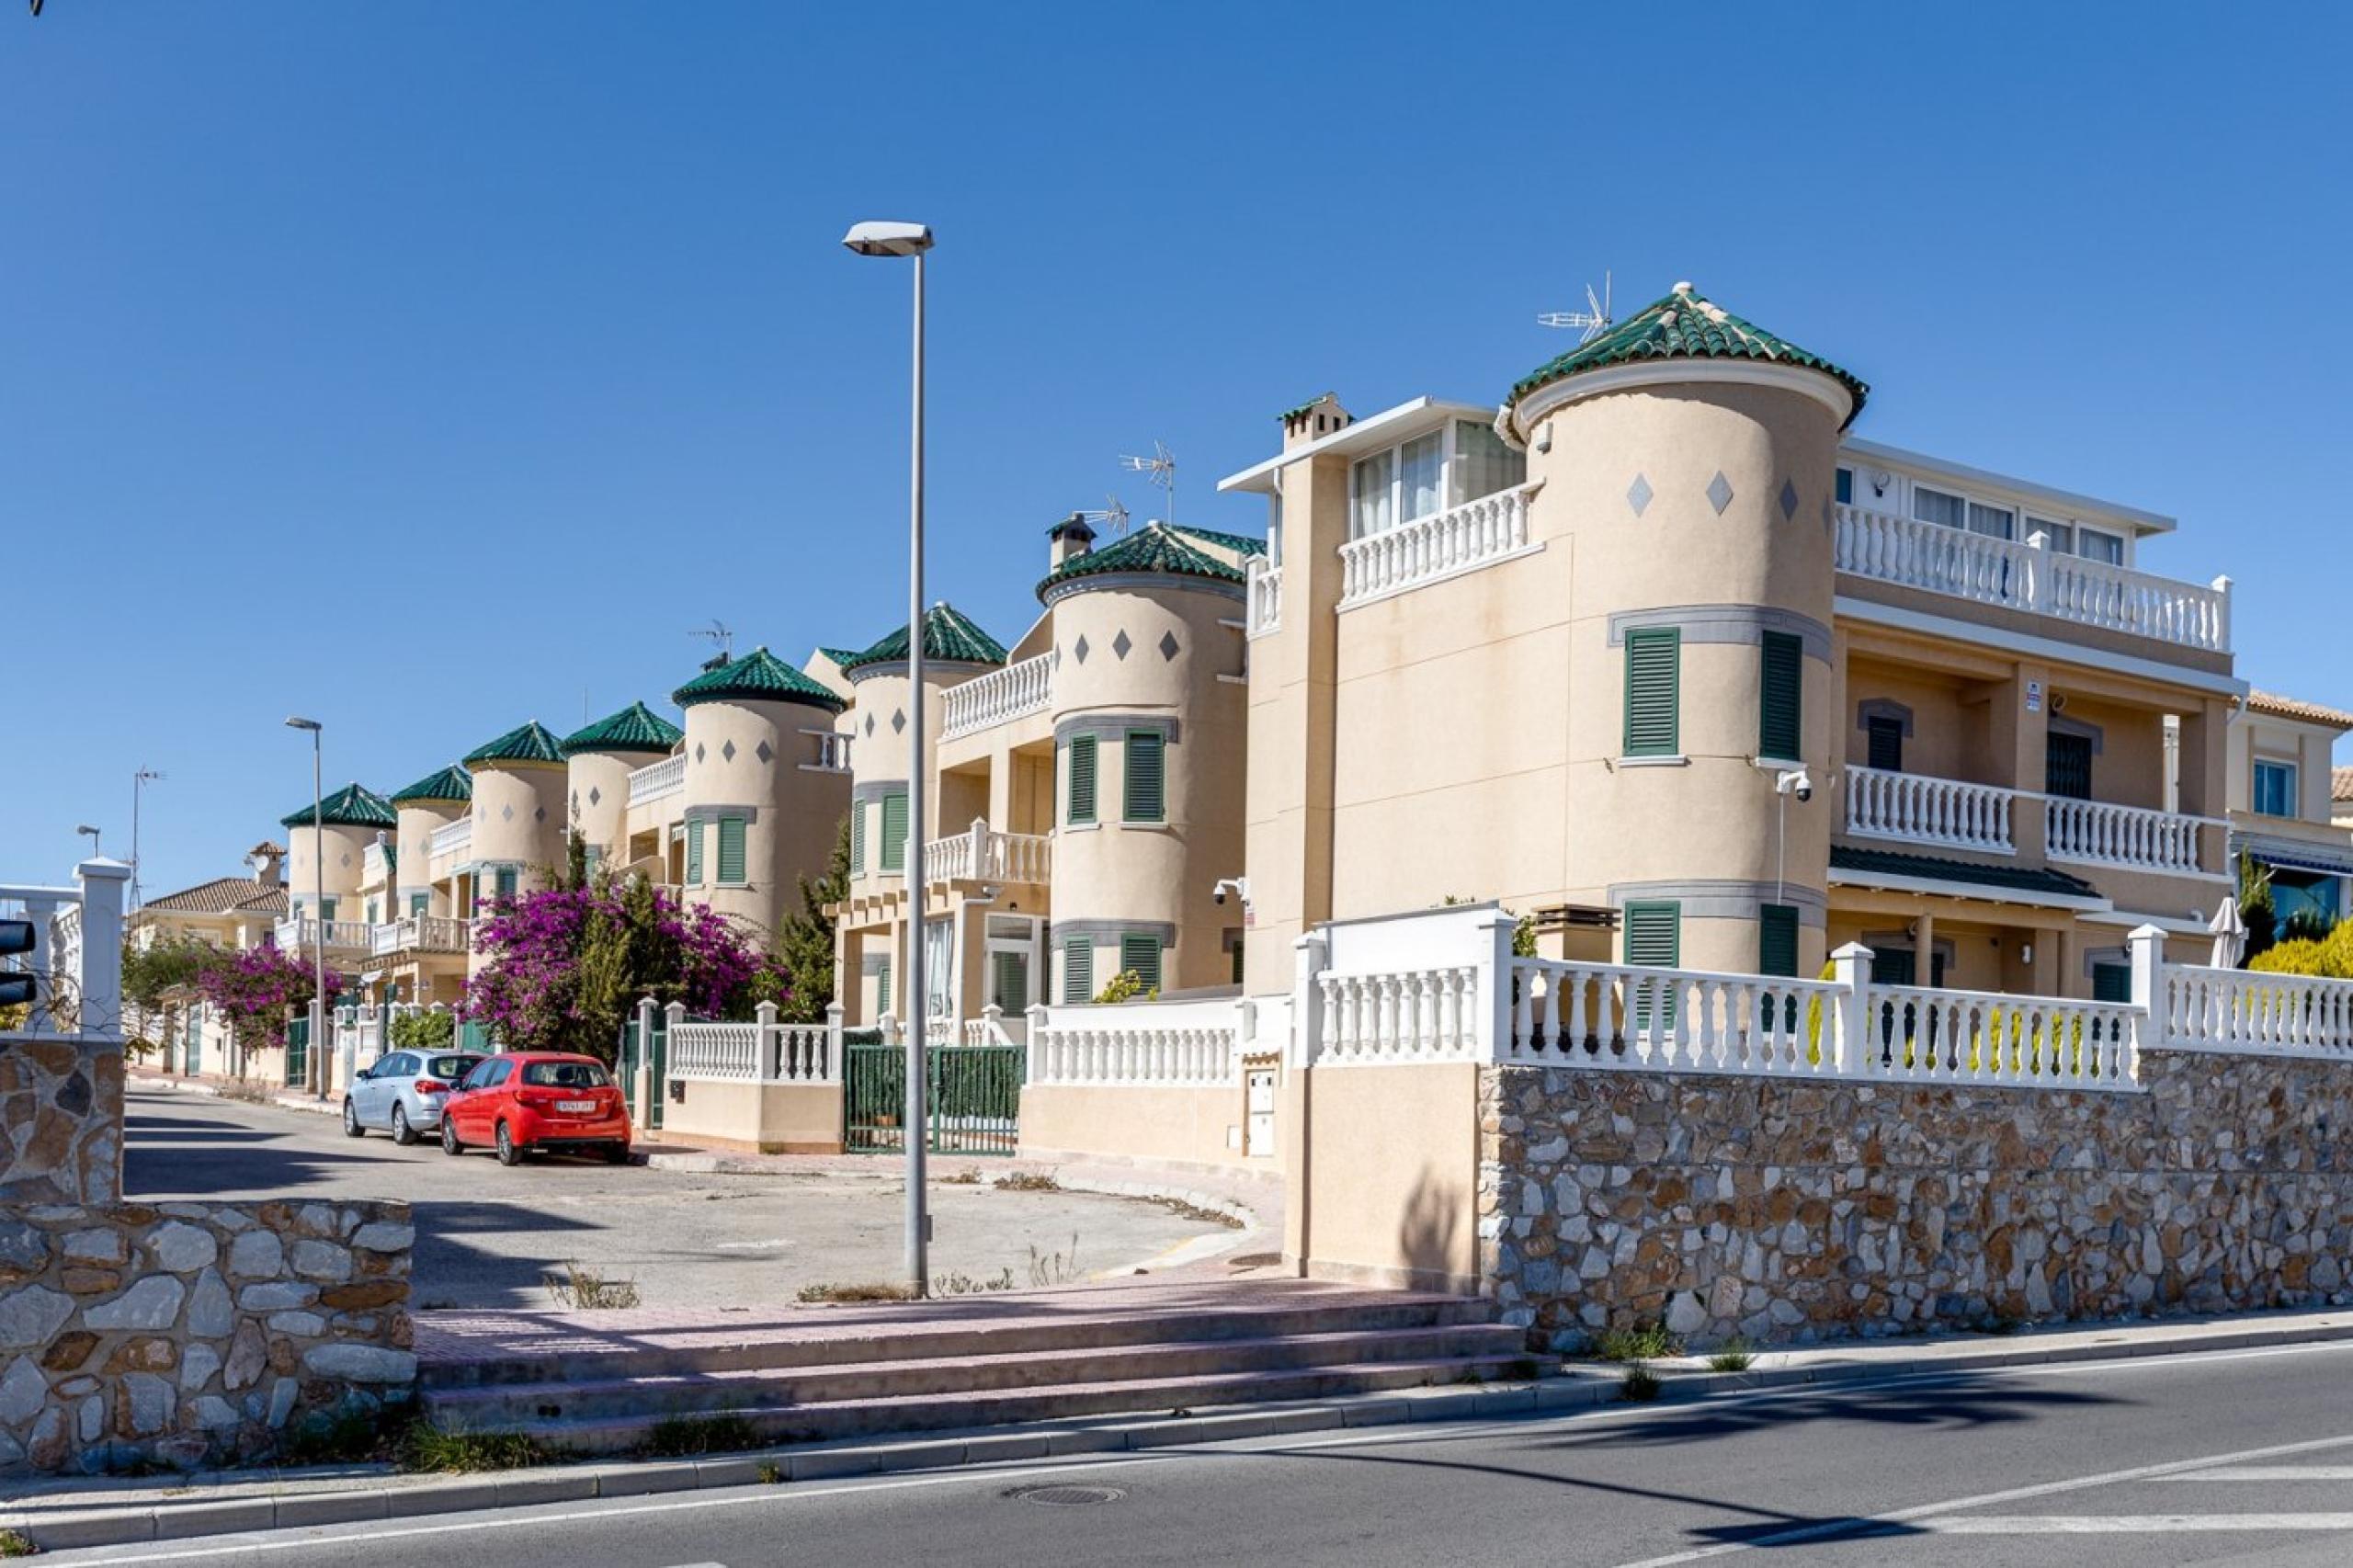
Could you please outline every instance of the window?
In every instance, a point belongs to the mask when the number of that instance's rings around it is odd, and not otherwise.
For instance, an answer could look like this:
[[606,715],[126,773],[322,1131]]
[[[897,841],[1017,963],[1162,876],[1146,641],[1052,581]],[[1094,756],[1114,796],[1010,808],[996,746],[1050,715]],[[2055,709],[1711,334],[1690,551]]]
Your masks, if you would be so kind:
[[1397,455],[1393,449],[1358,461],[1351,470],[1351,538],[1364,538],[1387,530],[1397,522],[1395,487]]
[[1073,824],[1090,824],[1097,821],[1097,737],[1091,734],[1073,735],[1068,746],[1068,792],[1066,820]]
[[508,866],[496,869],[494,874],[494,891],[498,897],[512,899],[518,892],[519,868]]
[[902,791],[883,795],[881,802],[881,869],[886,871],[904,870],[906,841],[909,829],[907,795]]
[[877,1017],[892,1011],[893,1006],[891,960],[886,957],[875,971],[875,1014]]
[[1508,447],[1488,423],[1459,420],[1454,426],[1455,451],[1449,480],[1449,505],[1459,505],[1523,484],[1526,477],[1526,455]]
[[2292,917],[2306,914],[2326,926],[2335,926],[2340,915],[2340,879],[2336,874],[2302,871],[2274,865],[2270,869],[2269,879],[2277,919],[2282,931]]
[[429,913],[430,894],[426,892],[412,892],[409,901],[409,913],[411,916],[424,916]]
[[2257,759],[2254,764],[2254,809],[2257,813],[2283,817],[2297,816],[2297,769],[2294,764]]
[[717,818],[717,881],[721,885],[742,886],[746,882],[745,820],[739,817]]
[[2124,562],[2124,540],[2120,536],[2084,527],[2076,529],[2076,552],[2084,558],[2120,567]]
[[1094,994],[1092,983],[1092,945],[1088,938],[1079,937],[1069,940],[1064,946],[1063,998],[1065,1004],[1084,1004],[1091,1001]]
[[1443,432],[1434,432],[1404,444],[1398,449],[1399,472],[1400,521],[1412,521],[1444,509],[1441,495],[1445,444]]
[[2007,540],[2015,535],[2015,514],[2008,509],[1986,506],[1972,500],[1967,507],[1967,527],[1972,533]]
[[319,901],[319,918],[324,922],[333,922],[336,917],[337,900],[333,897],[325,897]]
[[999,949],[990,954],[990,1002],[1008,1014],[1021,1013],[1029,1005],[1028,953]]
[[2092,750],[2089,737],[2052,732],[2047,738],[2045,793],[2052,796],[2079,800],[2091,799]]
[[1673,756],[1679,751],[1679,628],[1643,628],[1628,631],[1625,639],[1626,687],[1623,755],[1630,756]]
[[853,801],[850,813],[849,869],[852,874],[863,874],[866,863],[866,824],[867,813],[865,801]]
[[1759,908],[1759,973],[1768,976],[1795,977],[1799,972],[1798,953],[1800,912],[1794,905],[1766,903]]
[[2092,965],[2093,1000],[2107,1003],[2129,1004],[2131,1000],[2131,971],[2128,963],[2099,962]]
[[1126,737],[1123,812],[1124,821],[1155,823],[1165,819],[1165,737],[1157,732],[1141,731],[1130,733]]
[[1835,500],[1837,505],[1846,506],[1853,504],[1853,470],[1841,466],[1835,471]]
[[1901,772],[1903,768],[1904,725],[1902,720],[1890,716],[1872,716],[1866,721],[1868,755],[1867,766],[1874,769],[1891,772]]
[[522,1073],[522,1083],[528,1086],[575,1089],[591,1089],[609,1086],[611,1081],[601,1065],[592,1062],[546,1061],[525,1063]]
[[1354,464],[1350,473],[1350,538],[1361,539],[1525,482],[1525,456],[1510,449],[1487,424],[1460,419],[1399,445],[1367,456]]
[[379,903],[377,898],[371,897],[365,902],[365,920],[368,925],[372,926],[379,924]]
[[2038,533],[2046,536],[2048,549],[2054,553],[2074,554],[2075,550],[2075,534],[2072,525],[2029,515],[2025,522],[2025,535],[2029,544]]
[[[1623,908],[1622,938],[1624,963],[1632,966],[1672,968],[1678,967],[1680,907],[1678,901],[1630,902]],[[1631,1004],[1635,1028],[1649,1028],[1654,1012],[1662,1023],[1671,1027],[1675,1014],[1672,988],[1652,984],[1635,984]]]
[[1159,938],[1154,935],[1131,933],[1121,936],[1120,948],[1121,971],[1136,973],[1145,992],[1157,991],[1161,984],[1161,966],[1162,951]]
[[704,881],[705,821],[698,819],[687,824],[687,857],[686,881],[689,886],[701,886]]
[[1801,756],[1802,669],[1802,641],[1797,634],[1766,631],[1761,639],[1760,757],[1793,761]]
[[1966,528],[1967,505],[1961,497],[1943,493],[1925,486],[1915,485],[1913,494],[1914,516],[1917,520],[1956,528]]

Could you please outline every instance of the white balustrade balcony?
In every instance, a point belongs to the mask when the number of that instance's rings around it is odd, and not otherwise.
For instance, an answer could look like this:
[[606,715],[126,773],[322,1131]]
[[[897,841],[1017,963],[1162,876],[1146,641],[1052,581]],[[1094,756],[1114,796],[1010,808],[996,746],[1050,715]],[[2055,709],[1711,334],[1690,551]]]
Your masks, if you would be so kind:
[[991,830],[984,819],[975,819],[967,833],[927,842],[925,850],[926,879],[933,881],[969,881],[1043,884],[1051,881],[1052,838],[1049,835],[1007,834]]
[[282,949],[292,950],[323,944],[326,949],[367,952],[372,948],[372,928],[367,922],[336,920],[322,921],[307,916],[283,918],[275,923],[274,933],[277,946]]
[[1279,631],[1281,622],[1283,568],[1269,563],[1264,556],[1253,556],[1247,563],[1245,594],[1246,603],[1245,636],[1255,638]]
[[1343,584],[1338,608],[1345,608],[1499,562],[1530,551],[1528,506],[1536,485],[1525,484],[1464,503],[1342,545]]
[[388,855],[384,846],[371,844],[363,850],[363,886],[377,886],[390,882],[392,870],[392,858]]
[[846,733],[824,729],[810,728],[801,732],[813,739],[815,750],[815,760],[807,766],[817,770],[842,773],[852,772],[852,736]]
[[629,777],[629,805],[635,806],[683,790],[687,757],[683,753],[631,772]]
[[404,952],[464,953],[471,948],[471,922],[463,919],[427,915],[412,915],[374,926],[371,929],[370,951],[378,957]]
[[1053,676],[1058,655],[1051,650],[949,688],[943,696],[942,739],[949,739],[984,730],[1020,716],[1045,710],[1051,706]]
[[2200,818],[2120,804],[2052,796],[2046,798],[2046,854],[2052,858],[2166,872],[2193,873],[2200,871]]
[[438,858],[466,854],[471,848],[472,829],[472,817],[467,815],[433,830],[428,838],[428,858]]
[[2007,854],[2014,852],[2012,823],[2016,791],[2004,788],[1851,766],[1847,771],[1845,830],[1848,835],[1876,837],[1981,852]]
[[2222,653],[2231,650],[2231,584],[2225,577],[2204,586],[1958,528],[1841,506],[1836,510],[1835,564],[1840,572],[1987,605],[2027,611],[2092,628],[2132,633],[2189,650]]

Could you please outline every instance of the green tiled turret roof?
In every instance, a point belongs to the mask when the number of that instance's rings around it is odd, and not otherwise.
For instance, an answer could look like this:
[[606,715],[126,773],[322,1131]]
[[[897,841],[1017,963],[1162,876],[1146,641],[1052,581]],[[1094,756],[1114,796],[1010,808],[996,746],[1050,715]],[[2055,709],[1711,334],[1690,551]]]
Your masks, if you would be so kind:
[[[324,824],[392,828],[397,826],[397,818],[389,804],[381,798],[354,781],[320,801],[318,817]],[[311,826],[313,821],[313,804],[308,802],[280,819],[282,825],[291,828]]]
[[1200,547],[1208,545],[1246,555],[1264,552],[1263,542],[1244,537],[1188,528],[1155,522],[1113,545],[1070,558],[1040,582],[1036,590],[1042,599],[1051,589],[1076,579],[1105,574],[1159,574],[1196,576],[1237,584],[1245,580],[1244,571]]
[[648,709],[641,700],[564,738],[559,744],[566,758],[581,754],[605,752],[665,754],[682,738],[682,731]]
[[797,702],[821,707],[837,714],[847,707],[842,698],[779,659],[764,647],[699,675],[672,693],[673,700],[685,708],[708,701],[730,699]]
[[1536,389],[1583,372],[1646,360],[1666,358],[1764,360],[1803,367],[1828,375],[1847,388],[1854,399],[1848,423],[1868,397],[1869,386],[1847,370],[1734,315],[1699,295],[1688,281],[1622,323],[1543,365],[1512,387],[1511,401],[1515,403]]
[[[923,651],[926,661],[1004,665],[1007,650],[970,619],[942,601],[926,612],[923,621]],[[837,662],[846,674],[873,665],[905,661],[909,653],[907,629],[900,627],[865,649]]]
[[536,721],[530,721],[466,755],[462,761],[470,767],[480,762],[502,762],[506,761],[559,763],[563,759],[560,744],[552,733]]
[[857,657],[857,650],[820,645],[817,650],[839,668]]
[[409,801],[433,801],[463,802],[472,800],[472,782],[470,774],[460,766],[450,765],[391,795],[388,800],[395,806]]

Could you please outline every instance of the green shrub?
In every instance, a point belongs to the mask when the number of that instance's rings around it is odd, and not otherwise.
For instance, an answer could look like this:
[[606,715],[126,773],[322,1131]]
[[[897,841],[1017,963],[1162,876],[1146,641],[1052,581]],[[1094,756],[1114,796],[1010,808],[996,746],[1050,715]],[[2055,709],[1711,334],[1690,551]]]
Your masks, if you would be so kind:
[[1637,1364],[1629,1369],[1620,1384],[1619,1398],[1626,1403],[1644,1403],[1657,1400],[1663,1390],[1662,1381],[1645,1367]]
[[396,1447],[396,1459],[404,1470],[422,1473],[461,1473],[523,1467],[542,1461],[547,1456],[533,1437],[522,1433],[482,1433],[441,1428],[421,1419],[406,1428]]
[[1633,1328],[1605,1330],[1594,1338],[1594,1353],[1602,1360],[1634,1362],[1658,1358],[1680,1356],[1684,1348],[1682,1341],[1659,1323],[1637,1324]]
[[[1148,994],[1138,971],[1131,970],[1122,970],[1111,978],[1093,999],[1096,1005],[1109,1005],[1122,1003]],[[1149,994],[1156,995],[1156,990]]]
[[1718,1372],[1735,1373],[1747,1370],[1753,1364],[1754,1357],[1743,1338],[1736,1336],[1728,1340],[1708,1358],[1708,1364],[1711,1369]]
[[449,1049],[454,1043],[456,1028],[455,1015],[446,1010],[404,1012],[394,1016],[390,1031],[390,1044],[393,1049],[432,1051]]

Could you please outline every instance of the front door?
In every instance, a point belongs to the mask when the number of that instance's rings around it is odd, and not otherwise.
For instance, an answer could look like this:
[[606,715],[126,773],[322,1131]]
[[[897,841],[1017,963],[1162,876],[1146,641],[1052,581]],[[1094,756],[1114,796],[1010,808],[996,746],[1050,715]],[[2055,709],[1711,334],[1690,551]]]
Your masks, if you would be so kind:
[[2092,749],[2088,736],[2054,733],[2047,737],[2046,791],[2049,795],[2075,800],[2090,800],[2092,785]]
[[1277,1072],[1272,1068],[1251,1069],[1246,1075],[1246,1155],[1255,1158],[1271,1157],[1274,1153],[1277,1085]]

